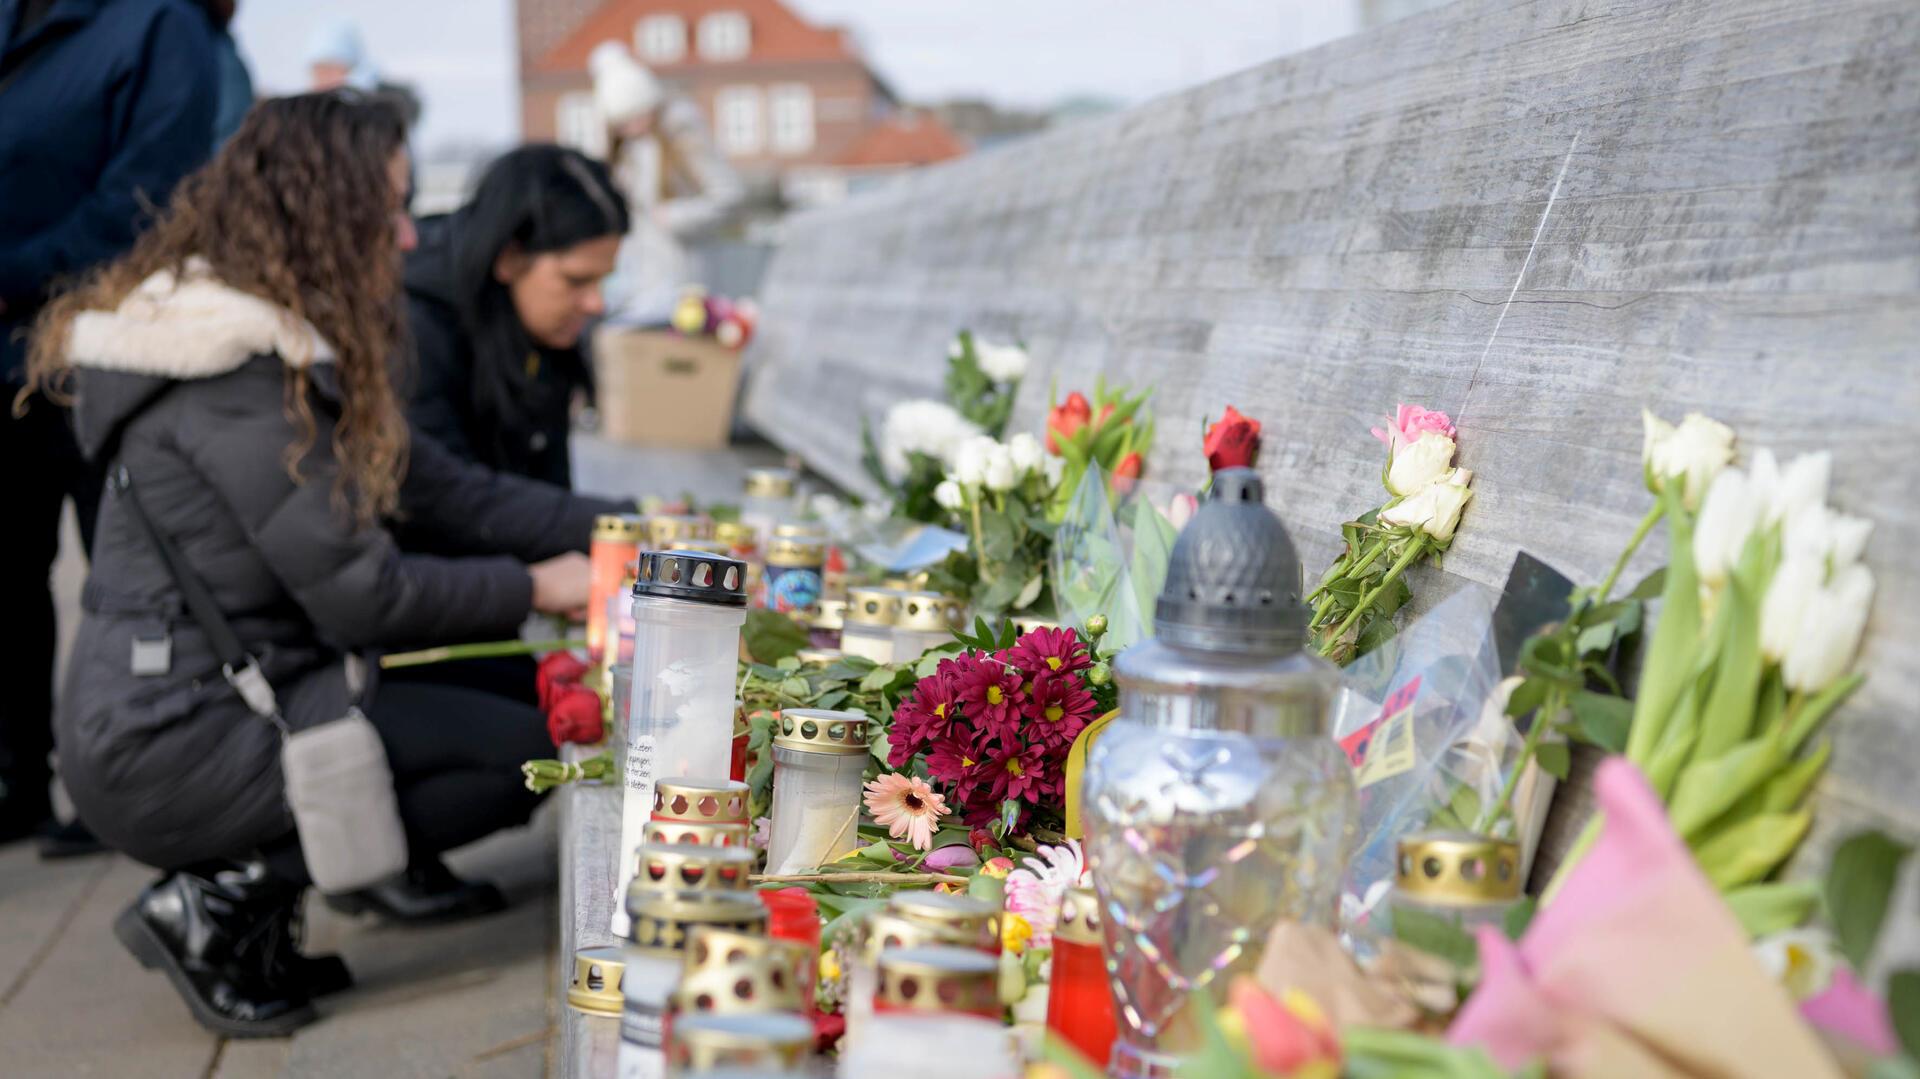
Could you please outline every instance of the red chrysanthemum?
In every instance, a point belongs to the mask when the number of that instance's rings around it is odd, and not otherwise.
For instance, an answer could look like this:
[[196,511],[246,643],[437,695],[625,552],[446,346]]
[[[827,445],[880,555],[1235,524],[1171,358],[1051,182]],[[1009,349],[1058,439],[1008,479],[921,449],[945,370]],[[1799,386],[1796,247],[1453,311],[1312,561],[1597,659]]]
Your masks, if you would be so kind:
[[953,661],[955,668],[955,691],[965,715],[977,736],[989,732],[1011,738],[1020,726],[1025,698],[1019,673],[996,659],[962,655]]
[[891,732],[890,766],[898,768],[925,746],[946,737],[958,716],[957,678],[952,660],[943,661],[933,674],[919,680],[913,692],[897,707]]
[[954,739],[947,739],[936,743],[927,751],[926,761],[928,773],[937,780],[942,788],[952,792],[957,800],[964,801],[980,783],[984,768],[982,760],[975,756],[971,747]]
[[1070,673],[1088,669],[1092,666],[1092,661],[1080,639],[1073,630],[1042,627],[1028,631],[1001,655],[1006,662],[1031,675]]
[[1085,689],[1079,678],[1071,674],[1059,675],[1042,675],[1034,678],[1028,710],[1029,719],[1025,730],[1030,740],[1036,739],[1044,743],[1048,749],[1064,751],[1094,717],[1097,703],[1092,693]]
[[1047,759],[1041,746],[1029,744],[1015,748],[999,747],[985,760],[982,779],[985,789],[995,803],[1010,799],[1035,800],[1047,785]]

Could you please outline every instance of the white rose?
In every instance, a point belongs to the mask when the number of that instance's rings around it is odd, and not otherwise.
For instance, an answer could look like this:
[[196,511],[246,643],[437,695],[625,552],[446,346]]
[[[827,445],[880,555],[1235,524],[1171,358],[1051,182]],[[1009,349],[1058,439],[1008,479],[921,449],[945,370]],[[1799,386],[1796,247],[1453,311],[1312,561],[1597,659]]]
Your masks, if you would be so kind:
[[1845,674],[1858,648],[1866,624],[1874,588],[1873,576],[1864,566],[1856,563],[1839,571],[1830,583],[1808,599],[1795,637],[1782,659],[1782,675],[1789,688],[1811,693],[1823,689]]
[[1044,447],[1036,436],[1027,432],[1019,432],[1008,441],[1008,448],[1015,470],[1022,476],[1041,469],[1045,456]]
[[1393,454],[1388,473],[1386,485],[1393,494],[1403,496],[1413,495],[1446,474],[1455,451],[1455,441],[1435,431],[1426,431],[1410,445],[1403,446]]
[[938,505],[951,511],[958,511],[965,507],[965,498],[962,486],[950,478],[940,482],[934,489],[933,498]]
[[1029,356],[1025,350],[1015,345],[994,345],[982,340],[976,340],[975,357],[982,372],[995,381],[1002,383],[1018,381],[1026,375],[1029,365]]
[[980,435],[969,438],[959,444],[954,454],[951,477],[961,484],[970,487],[979,487],[985,480],[988,466],[999,446],[998,442],[989,436]]
[[980,429],[943,402],[924,399],[899,402],[888,410],[882,425],[880,444],[882,463],[889,476],[896,480],[903,478],[907,470],[909,453],[922,453],[939,460],[951,467],[956,447],[967,438],[980,434]]
[[1738,561],[1749,538],[1762,521],[1768,505],[1768,497],[1739,469],[1727,468],[1715,477],[1700,504],[1693,540],[1693,552],[1700,581],[1711,589],[1722,586]]
[[1821,588],[1825,577],[1824,565],[1813,558],[1789,557],[1779,566],[1769,584],[1762,603],[1760,639],[1762,653],[1769,660],[1780,661],[1791,647],[1799,631],[1807,608]]
[[1757,941],[1752,946],[1754,955],[1779,984],[1787,990],[1796,1002],[1803,1002],[1821,994],[1829,987],[1835,968],[1833,943],[1826,933],[1818,929],[1799,928],[1782,931]]
[[1696,508],[1714,476],[1732,460],[1734,436],[1732,429],[1699,413],[1688,413],[1676,428],[1643,409],[1643,465],[1647,486],[1656,493],[1663,490],[1669,482],[1680,482],[1683,502],[1689,509]]
[[1469,486],[1472,473],[1464,469],[1453,469],[1441,478],[1429,484],[1418,492],[1382,512],[1378,519],[1387,525],[1418,530],[1441,542],[1449,541],[1456,530],[1465,505],[1473,496]]
[[984,475],[984,481],[987,488],[994,491],[1001,492],[1012,490],[1017,484],[1021,476],[1014,466],[1013,457],[1007,447],[996,444],[987,462]]

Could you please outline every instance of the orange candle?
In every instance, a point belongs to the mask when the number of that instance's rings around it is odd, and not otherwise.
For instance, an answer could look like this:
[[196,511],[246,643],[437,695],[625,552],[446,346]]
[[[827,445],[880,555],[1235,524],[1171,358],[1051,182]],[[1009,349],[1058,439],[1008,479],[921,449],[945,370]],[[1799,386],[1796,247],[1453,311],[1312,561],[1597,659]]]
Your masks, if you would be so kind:
[[590,547],[590,594],[587,609],[587,645],[590,656],[596,661],[603,657],[608,634],[608,604],[618,592],[627,567],[637,559],[640,545],[646,533],[646,518],[636,514],[610,514],[597,517]]

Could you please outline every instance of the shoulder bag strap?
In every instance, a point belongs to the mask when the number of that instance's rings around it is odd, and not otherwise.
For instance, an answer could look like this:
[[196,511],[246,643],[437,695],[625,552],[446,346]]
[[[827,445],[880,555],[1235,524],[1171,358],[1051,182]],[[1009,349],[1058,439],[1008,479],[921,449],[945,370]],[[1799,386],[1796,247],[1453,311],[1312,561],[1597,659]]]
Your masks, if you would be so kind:
[[222,666],[223,675],[254,713],[271,721],[285,733],[288,729],[279,712],[276,696],[254,657],[245,648],[208,589],[172,542],[157,529],[141,502],[124,462],[115,466],[109,483],[116,496],[124,497],[132,517],[158,554],[181,593],[192,616],[208,637]]

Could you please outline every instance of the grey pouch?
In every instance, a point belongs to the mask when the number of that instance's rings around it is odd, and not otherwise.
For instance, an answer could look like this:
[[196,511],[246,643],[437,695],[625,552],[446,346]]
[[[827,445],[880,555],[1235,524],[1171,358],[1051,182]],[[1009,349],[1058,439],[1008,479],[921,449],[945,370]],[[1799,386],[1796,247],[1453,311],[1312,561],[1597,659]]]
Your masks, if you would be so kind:
[[397,874],[407,867],[408,853],[387,757],[377,731],[359,708],[351,708],[344,717],[289,734],[283,741],[282,760],[286,797],[293,814],[305,860],[317,888],[325,894],[358,890]]

